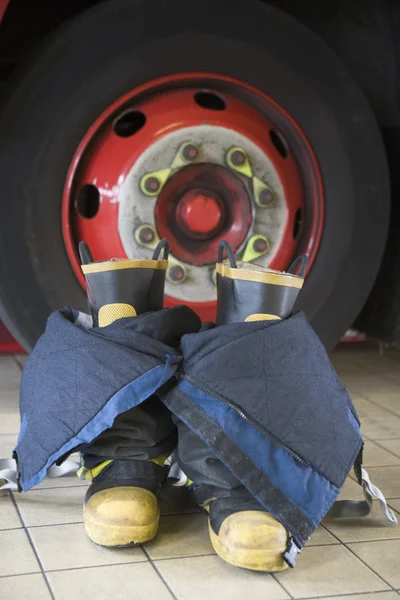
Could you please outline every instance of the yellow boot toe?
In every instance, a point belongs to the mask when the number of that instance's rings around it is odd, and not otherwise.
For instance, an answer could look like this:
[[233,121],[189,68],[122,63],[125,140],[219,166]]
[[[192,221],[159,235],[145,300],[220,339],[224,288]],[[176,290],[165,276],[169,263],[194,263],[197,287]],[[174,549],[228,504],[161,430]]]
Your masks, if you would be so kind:
[[226,562],[235,566],[257,571],[265,571],[269,572],[285,570],[288,566],[283,559],[282,556],[286,550],[288,542],[288,534],[285,528],[270,513],[259,511],[242,511],[231,514],[223,521],[218,534],[216,534],[209,523],[209,531],[212,544],[218,555]]
[[159,521],[159,508],[156,496],[147,489],[135,487],[115,487],[102,490],[91,496],[84,507],[84,522],[87,535],[93,542],[102,546],[113,547],[127,546],[147,542],[153,539],[157,532]]

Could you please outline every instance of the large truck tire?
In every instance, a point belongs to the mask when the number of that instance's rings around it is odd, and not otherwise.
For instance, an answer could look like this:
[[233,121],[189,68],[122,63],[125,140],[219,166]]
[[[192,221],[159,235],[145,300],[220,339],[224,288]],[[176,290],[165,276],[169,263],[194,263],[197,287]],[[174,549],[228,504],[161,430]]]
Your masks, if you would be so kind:
[[147,257],[157,236],[169,236],[174,261],[167,277],[168,304],[187,302],[205,318],[212,318],[215,309],[214,262],[219,238],[226,237],[239,255],[283,270],[300,251],[310,254],[310,266],[300,303],[326,347],[331,348],[360,311],[378,272],[386,240],[389,212],[389,187],[386,159],[378,127],[364,95],[340,61],[320,39],[294,19],[257,0],[245,3],[204,0],[111,0],[85,12],[56,32],[41,53],[18,75],[0,116],[2,155],[0,166],[0,285],[1,319],[26,348],[31,348],[43,330],[49,312],[67,303],[84,310],[85,300],[76,246],[84,237],[98,260],[123,254]]
[[391,182],[391,213],[387,244],[379,273],[368,299],[356,322],[356,327],[382,342],[400,347],[400,279],[399,274],[400,256],[400,171],[398,167],[400,158],[400,103],[398,94],[400,71],[400,5],[392,0],[354,0],[347,2],[336,0],[302,0],[267,0],[299,20],[325,41],[347,67],[362,89],[374,113],[381,131],[387,155]]

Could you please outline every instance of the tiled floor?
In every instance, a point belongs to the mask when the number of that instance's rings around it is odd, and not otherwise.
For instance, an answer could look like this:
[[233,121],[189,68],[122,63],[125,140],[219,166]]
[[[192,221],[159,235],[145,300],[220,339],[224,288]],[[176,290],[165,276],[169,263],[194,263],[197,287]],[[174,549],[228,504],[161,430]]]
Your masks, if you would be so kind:
[[[400,528],[386,525],[377,507],[369,518],[357,520],[325,520],[298,559],[298,568],[274,575],[242,571],[225,564],[214,554],[208,537],[206,517],[183,498],[172,498],[169,491],[164,502],[159,535],[155,541],[140,548],[109,550],[95,546],[85,538],[82,522],[82,503],[86,484],[74,477],[46,481],[26,495],[0,492],[0,599],[61,600],[179,599],[235,600],[244,598],[276,600],[338,596],[342,599],[383,600],[400,600]],[[381,355],[375,349],[345,348],[334,352],[332,359],[359,412],[366,441],[365,464],[374,483],[382,488],[392,508],[400,514],[400,355],[390,350]],[[19,361],[12,357],[0,357],[0,457],[10,456],[19,428],[18,405]],[[342,498],[361,499],[360,487],[353,479],[348,479],[341,494]]]

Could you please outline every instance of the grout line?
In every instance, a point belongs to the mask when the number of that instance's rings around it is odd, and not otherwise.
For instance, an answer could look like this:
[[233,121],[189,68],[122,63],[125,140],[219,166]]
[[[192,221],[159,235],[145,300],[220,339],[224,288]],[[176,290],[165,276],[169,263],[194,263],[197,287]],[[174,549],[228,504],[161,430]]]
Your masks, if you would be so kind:
[[38,528],[59,527],[66,525],[66,526],[73,525],[83,525],[84,521],[80,521],[71,522],[63,523],[53,523],[49,524],[31,525],[27,525],[27,528],[32,529]]
[[348,544],[364,544],[366,543],[370,544],[382,542],[392,541],[396,541],[400,539],[400,531],[399,533],[399,537],[391,538],[385,538],[370,540],[357,540],[353,541],[341,542],[341,544],[345,546]]
[[144,545],[141,545],[142,550],[146,556],[152,567],[154,569],[158,576],[169,592],[174,600],[178,600],[176,596],[167,582],[164,578],[162,574],[159,570],[155,563],[145,548]]
[[11,493],[11,498],[22,524],[34,554],[37,560],[41,572],[43,576],[48,589],[52,600],[56,600],[49,582],[45,571],[38,553],[35,547],[34,543],[32,539],[29,531],[25,524],[18,506],[15,499]]
[[45,573],[53,573],[73,571],[77,571],[91,569],[107,567],[113,567],[129,565],[142,564],[148,562],[146,558],[142,558],[144,559],[139,560],[117,563],[98,564],[94,565],[77,566],[71,567],[52,569],[47,569]]
[[400,456],[397,455],[380,444],[378,443],[381,441],[386,441],[393,440],[393,439],[397,440],[400,438],[390,438],[386,439],[382,439],[374,440],[369,440],[371,441],[384,450],[385,450],[393,456],[398,459],[400,459]]
[[394,590],[377,590],[379,591],[358,592],[348,593],[333,595],[325,596],[327,595],[321,596],[316,596],[311,599],[307,596],[300,598],[296,598],[296,600],[313,600],[330,599],[334,599],[338,598],[351,596],[355,598],[355,600],[360,597],[367,595],[382,594],[391,594]]
[[[356,392],[358,391],[354,390],[357,395],[364,400],[368,402],[369,402],[375,406],[388,413],[387,417],[388,416],[393,416],[399,418],[400,418],[398,414],[391,410],[383,406],[374,400],[369,397],[365,396],[364,393]],[[351,392],[349,389],[349,394],[351,397]],[[398,439],[396,438],[386,438],[389,439]],[[400,389],[399,392],[400,394]]]
[[24,576],[29,575],[40,575],[40,572],[38,571],[34,572],[22,573],[15,574],[5,575],[0,575],[0,579],[12,578]]
[[147,550],[144,550],[146,554],[149,558],[149,560],[151,560],[154,562],[163,562],[173,560],[189,559],[194,558],[201,558],[207,556],[217,556],[215,552],[203,554],[194,555],[180,556],[157,558],[151,559],[149,554],[148,554]]
[[388,377],[380,372],[375,368],[373,366],[371,370],[371,365],[365,366],[362,362],[357,362],[357,359],[352,363],[356,366],[367,373],[371,374],[376,377],[383,380],[385,382],[389,382],[392,384],[397,385],[395,386],[400,387],[400,383],[399,382]]
[[290,592],[278,578],[275,572],[270,572],[270,574],[272,577],[278,584],[285,593],[293,600],[294,598],[294,597]]

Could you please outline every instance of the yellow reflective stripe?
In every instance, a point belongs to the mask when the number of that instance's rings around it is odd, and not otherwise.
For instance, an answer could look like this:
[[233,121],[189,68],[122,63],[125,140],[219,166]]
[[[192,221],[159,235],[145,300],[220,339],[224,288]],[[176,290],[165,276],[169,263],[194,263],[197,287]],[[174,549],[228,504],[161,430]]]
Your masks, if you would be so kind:
[[151,459],[149,459],[149,461],[161,466],[164,466],[165,462],[166,461],[168,457],[163,455],[159,455],[161,456]]
[[82,270],[85,275],[87,274],[127,269],[143,268],[150,269],[157,269],[166,270],[168,265],[168,260],[147,260],[125,259],[127,260],[106,261],[102,262],[90,263],[85,265],[81,265]]
[[267,320],[281,320],[281,317],[277,316],[278,315],[259,313],[255,313],[250,315],[245,319],[245,322],[266,321]]
[[289,274],[250,270],[250,269],[233,268],[223,263],[216,263],[216,272],[225,277],[232,279],[256,282],[289,287],[301,289],[305,280],[301,277]]
[[83,465],[77,472],[78,477],[81,479],[93,479],[99,475],[104,469],[106,467],[111,463],[114,462],[111,460],[108,460],[104,461],[98,465],[91,469],[86,469]]

